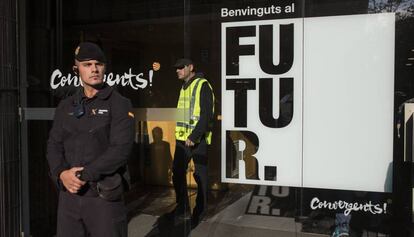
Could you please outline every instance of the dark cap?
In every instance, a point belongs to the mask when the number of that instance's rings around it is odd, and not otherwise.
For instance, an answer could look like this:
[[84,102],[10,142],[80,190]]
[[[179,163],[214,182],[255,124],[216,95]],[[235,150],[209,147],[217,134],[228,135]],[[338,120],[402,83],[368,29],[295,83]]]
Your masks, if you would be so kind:
[[191,64],[193,64],[192,60],[187,58],[180,58],[182,59],[178,59],[174,65],[173,67],[176,68],[181,68],[185,66],[187,66]]
[[106,58],[103,52],[99,46],[93,43],[89,42],[83,42],[78,45],[78,46],[75,51],[75,59],[79,61],[96,60],[100,62],[106,62]]

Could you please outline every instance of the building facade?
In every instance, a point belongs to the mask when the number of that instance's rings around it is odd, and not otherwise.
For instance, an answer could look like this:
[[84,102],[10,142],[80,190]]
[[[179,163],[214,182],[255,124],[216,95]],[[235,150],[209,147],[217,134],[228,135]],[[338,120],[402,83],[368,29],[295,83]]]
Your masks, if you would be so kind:
[[[55,236],[57,193],[49,177],[46,156],[46,144],[55,108],[60,100],[74,93],[80,86],[79,80],[72,71],[74,50],[80,42],[89,41],[99,44],[109,59],[106,82],[132,101],[136,121],[134,150],[129,163],[132,187],[125,197],[129,212],[130,236],[162,236],[166,232],[181,236],[223,236],[231,233],[243,236],[332,236],[337,230],[353,236],[409,236],[413,235],[412,158],[412,104],[414,96],[414,1],[351,0],[320,1],[306,0],[274,1],[204,1],[200,0],[90,1],[18,1],[0,0],[0,61],[0,145],[0,236]],[[162,215],[173,207],[171,168],[175,145],[176,106],[181,86],[173,67],[175,60],[184,57],[192,58],[198,71],[203,73],[214,89],[215,109],[212,145],[209,154],[209,189],[208,212],[201,224],[194,230],[185,225],[176,226],[162,223]],[[190,205],[194,205],[195,189],[191,163],[188,178]]]

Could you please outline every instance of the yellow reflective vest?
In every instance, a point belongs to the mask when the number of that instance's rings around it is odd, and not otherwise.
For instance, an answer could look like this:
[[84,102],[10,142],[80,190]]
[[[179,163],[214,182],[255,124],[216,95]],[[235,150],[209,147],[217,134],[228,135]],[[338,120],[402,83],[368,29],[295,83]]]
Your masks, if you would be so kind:
[[[196,126],[200,118],[200,114],[201,110],[200,105],[200,97],[202,85],[203,83],[207,83],[211,90],[213,89],[207,80],[203,78],[195,78],[191,83],[186,89],[181,88],[180,94],[177,106],[178,111],[182,111],[186,113],[183,117],[189,118],[185,121],[184,119],[179,119],[177,122],[175,132],[175,136],[177,140],[184,141],[189,137]],[[212,131],[206,131],[205,137],[207,144],[211,144]],[[212,92],[213,100],[213,114],[214,112],[214,95]],[[201,141],[199,141],[192,141],[197,143]]]

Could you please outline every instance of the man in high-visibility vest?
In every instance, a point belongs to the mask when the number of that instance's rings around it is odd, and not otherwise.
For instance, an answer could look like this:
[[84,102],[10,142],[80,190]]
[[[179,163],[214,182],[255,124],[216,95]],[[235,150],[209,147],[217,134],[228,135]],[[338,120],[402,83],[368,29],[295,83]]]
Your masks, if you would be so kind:
[[191,216],[191,224],[192,228],[198,225],[205,213],[207,208],[207,168],[208,164],[207,149],[211,143],[212,133],[211,131],[214,111],[214,97],[211,85],[204,77],[201,73],[196,73],[194,65],[190,59],[184,58],[176,60],[175,67],[178,79],[183,80],[183,84],[181,89],[177,107],[180,117],[177,121],[175,132],[176,140],[176,146],[173,163],[173,182],[175,190],[177,206],[172,213],[177,218],[189,219],[190,211],[187,189],[186,175],[189,161],[193,159],[195,166],[194,178],[197,184],[197,192],[196,203]]

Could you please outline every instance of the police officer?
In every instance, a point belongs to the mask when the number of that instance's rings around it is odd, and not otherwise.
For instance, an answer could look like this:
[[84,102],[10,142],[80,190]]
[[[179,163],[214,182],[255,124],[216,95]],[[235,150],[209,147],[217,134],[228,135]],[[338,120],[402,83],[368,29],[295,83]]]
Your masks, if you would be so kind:
[[[132,147],[134,135],[134,121],[130,101],[119,94],[103,82],[106,65],[106,59],[101,49],[95,43],[83,42],[75,49],[75,64],[73,68],[80,78],[83,86],[73,95],[61,101],[56,110],[53,126],[50,132],[47,149],[47,156],[51,176],[59,190],[59,197],[57,223],[57,237],[80,237],[87,236],[98,237],[127,236],[127,227],[126,210],[122,198],[122,191],[126,169],[125,167]],[[110,188],[117,191],[121,190],[120,195],[109,192],[110,200],[102,190],[105,185],[101,185],[101,192],[98,184],[109,183]]]
[[173,163],[173,182],[175,190],[177,206],[174,211],[175,216],[186,218],[190,213],[188,203],[189,205],[187,190],[186,174],[189,161],[193,159],[195,166],[194,178],[197,184],[197,191],[196,204],[192,212],[191,219],[191,225],[193,229],[197,225],[204,215],[207,208],[207,168],[208,164],[207,153],[207,148],[211,143],[212,134],[211,129],[211,124],[213,119],[214,107],[214,98],[211,85],[204,77],[202,73],[196,73],[192,60],[187,58],[183,58],[177,60],[174,66],[175,67],[178,79],[183,81],[177,106],[178,111],[182,111],[185,119],[177,121],[175,132],[176,140],[176,146]]

